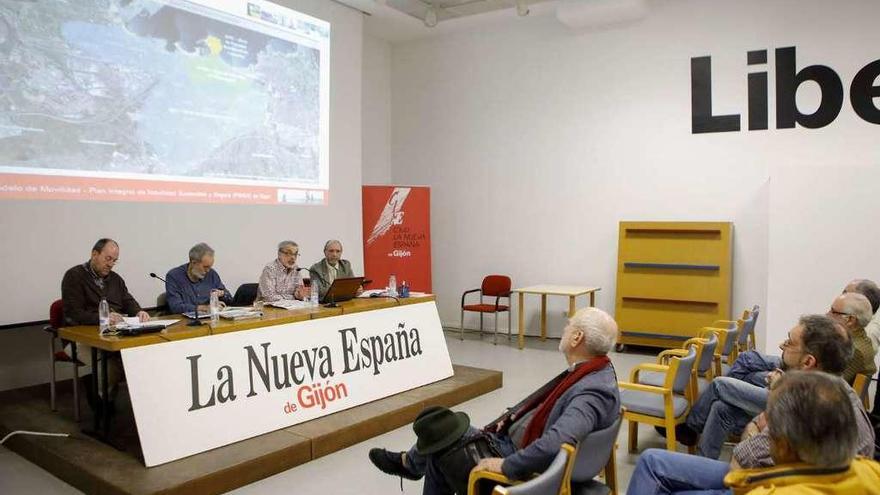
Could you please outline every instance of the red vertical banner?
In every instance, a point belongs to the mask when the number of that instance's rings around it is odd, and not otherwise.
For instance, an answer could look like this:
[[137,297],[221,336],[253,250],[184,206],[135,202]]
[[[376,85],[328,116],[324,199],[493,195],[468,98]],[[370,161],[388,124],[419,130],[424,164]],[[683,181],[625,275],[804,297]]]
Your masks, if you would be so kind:
[[395,273],[398,287],[406,280],[413,291],[431,292],[430,193],[430,187],[388,186],[363,186],[362,193],[363,208],[364,266],[365,277],[374,281],[369,288],[380,288],[386,286],[390,275]]

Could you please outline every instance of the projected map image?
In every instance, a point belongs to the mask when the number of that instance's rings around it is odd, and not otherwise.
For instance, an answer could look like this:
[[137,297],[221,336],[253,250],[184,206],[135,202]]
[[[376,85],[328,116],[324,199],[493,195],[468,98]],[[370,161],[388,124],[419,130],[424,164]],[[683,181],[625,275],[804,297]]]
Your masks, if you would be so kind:
[[[213,201],[224,199],[227,194],[260,192],[264,202],[320,202],[327,185],[325,111],[322,96],[327,84],[322,75],[322,51],[329,39],[329,27],[290,15],[265,10],[268,3],[113,0],[26,1],[0,0],[0,173],[118,180],[114,186],[140,200],[155,199],[185,199]],[[70,193],[101,181],[70,182],[58,192]],[[243,12],[226,12],[206,6],[226,3],[237,4]],[[265,186],[261,189],[229,189],[234,186]],[[178,191],[167,183],[178,183]]]

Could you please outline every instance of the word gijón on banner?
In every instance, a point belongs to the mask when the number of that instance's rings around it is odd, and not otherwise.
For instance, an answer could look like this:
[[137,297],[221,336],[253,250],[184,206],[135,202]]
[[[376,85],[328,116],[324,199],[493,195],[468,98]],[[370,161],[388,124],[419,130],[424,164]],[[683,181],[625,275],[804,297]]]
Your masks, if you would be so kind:
[[[336,375],[335,362],[342,361],[342,375],[363,370],[372,370],[373,375],[380,374],[382,365],[393,362],[412,358],[423,354],[417,327],[406,330],[404,323],[399,323],[396,331],[358,339],[356,328],[339,329],[341,347],[335,351],[326,345],[312,348],[279,353],[272,352],[270,342],[261,343],[256,350],[251,344],[243,348],[247,358],[247,369],[248,385],[246,397],[283,390],[298,386],[296,394],[299,407],[308,408],[317,406],[323,409],[328,403],[348,396],[349,391],[344,383],[332,383],[329,379]],[[228,364],[220,366],[215,373],[217,381],[208,387],[200,381],[199,361],[201,354],[186,357],[190,365],[191,391],[191,405],[188,410],[192,411],[234,401],[238,398],[233,367]],[[296,411],[296,404],[287,404],[285,412]],[[203,403],[202,397],[208,397]]]

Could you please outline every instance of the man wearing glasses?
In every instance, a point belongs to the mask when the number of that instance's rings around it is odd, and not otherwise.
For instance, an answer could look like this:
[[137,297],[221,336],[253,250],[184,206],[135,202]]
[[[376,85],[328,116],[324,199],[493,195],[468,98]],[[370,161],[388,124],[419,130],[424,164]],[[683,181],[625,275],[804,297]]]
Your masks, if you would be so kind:
[[[680,492],[695,493],[731,493],[723,482],[730,469],[771,467],[776,461],[772,454],[773,444],[764,410],[770,393],[783,380],[784,372],[779,370],[769,376],[769,389],[762,389],[764,396],[764,408],[750,420],[746,420],[740,443],[734,448],[730,464],[712,459],[656,449],[648,449],[641,454],[629,484],[627,495],[663,495]],[[808,372],[820,371],[840,377],[853,351],[851,341],[844,333],[844,329],[833,319],[824,315],[805,315],[800,318],[797,325],[789,331],[787,339],[780,346],[783,352],[781,368],[787,371],[798,370]],[[731,411],[736,411],[735,396],[717,395],[716,382],[724,384],[738,383],[745,389],[758,390],[757,386],[727,377],[718,377],[701,396],[689,415],[687,425],[697,427],[691,420],[704,415],[699,409],[710,411],[709,420],[704,423],[703,437],[714,434],[708,431],[713,420],[729,418]],[[854,414],[857,437],[855,448],[858,454],[869,458],[873,456],[875,438],[873,429],[860,397],[849,387],[846,392]],[[719,448],[731,429],[717,435]],[[706,451],[705,438],[700,439],[700,454]],[[705,409],[711,393],[714,407]],[[720,390],[725,395],[730,390]]]
[[688,415],[686,422],[676,426],[676,438],[685,445],[696,445],[699,455],[713,459],[718,459],[722,447],[729,434],[739,432],[756,416],[765,409],[769,390],[773,384],[785,371],[817,368],[837,375],[842,373],[852,352],[852,341],[838,322],[828,316],[813,315],[801,318],[798,324],[789,332],[788,337],[779,347],[782,352],[778,367],[767,375],[764,386],[749,383],[737,378],[725,376],[715,378],[697,400]]
[[296,263],[299,256],[299,247],[294,241],[286,240],[278,244],[277,258],[265,266],[260,277],[256,300],[271,302],[282,300],[302,300],[309,296],[308,290],[303,287],[303,283]]
[[829,316],[845,328],[853,344],[853,356],[843,372],[842,377],[846,382],[852,384],[856,374],[863,374],[869,377],[873,377],[877,370],[874,362],[875,352],[864,326],[869,324],[873,316],[869,300],[862,294],[855,292],[845,292],[834,300],[827,314]]

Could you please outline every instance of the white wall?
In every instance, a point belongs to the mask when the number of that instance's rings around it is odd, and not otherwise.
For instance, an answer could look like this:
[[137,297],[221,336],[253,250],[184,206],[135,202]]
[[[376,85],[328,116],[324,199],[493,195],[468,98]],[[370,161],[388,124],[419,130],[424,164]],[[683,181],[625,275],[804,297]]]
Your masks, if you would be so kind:
[[0,302],[0,324],[46,319],[49,303],[60,295],[60,280],[65,270],[87,259],[92,245],[100,237],[111,237],[120,242],[121,254],[116,270],[124,277],[131,292],[143,306],[155,306],[156,297],[165,287],[145,274],[152,272],[163,274],[172,267],[186,262],[188,248],[202,240],[217,249],[216,268],[231,291],[241,283],[256,281],[263,265],[275,257],[275,248],[280,239],[294,239],[301,244],[301,265],[321,259],[323,243],[329,238],[340,238],[346,247],[345,256],[362,267],[360,215],[350,214],[360,210],[361,162],[361,99],[362,15],[354,10],[326,0],[287,0],[278,3],[331,22],[330,141],[330,206],[261,206],[53,201],[9,201],[0,212],[0,230],[6,240],[0,246],[0,257],[3,277],[12,284]]
[[362,179],[364,184],[391,184],[391,45],[387,41],[365,34],[363,42],[363,59],[362,120],[363,154]]
[[[264,264],[274,258],[277,242],[290,237],[301,245],[300,265],[308,265],[321,258],[323,243],[330,238],[339,238],[345,246],[345,256],[359,269],[363,266],[361,240],[361,167],[362,15],[352,9],[324,0],[277,0],[281,4],[331,22],[330,157],[330,205],[325,207],[242,206],[228,205],[60,202],[6,202],[0,211],[0,227],[4,240],[0,246],[5,291],[0,306],[0,323],[46,319],[50,301],[60,296],[60,280],[66,269],[87,259],[92,243],[101,236],[117,238],[121,247],[120,263],[115,268],[125,279],[130,290],[143,306],[153,306],[164,286],[146,275],[150,271],[161,273],[186,261],[188,249],[199,240],[210,243],[217,251],[215,267],[231,291],[241,283],[256,281]],[[0,331],[0,390],[48,381],[43,332],[36,327]]]
[[[773,48],[797,46],[797,68],[815,64],[832,65],[847,87],[858,69],[879,57],[880,33],[873,24],[880,13],[880,3],[869,1],[830,2],[817,0],[715,2],[676,0],[651,2],[651,16],[637,24],[583,33],[570,32],[556,21],[551,10],[491,26],[392,46],[392,178],[395,183],[417,183],[432,186],[433,275],[443,322],[457,325],[460,294],[490,272],[509,273],[517,286],[544,282],[601,285],[598,306],[613,311],[618,222],[624,220],[727,220],[735,222],[733,311],[755,304],[767,305],[767,280],[777,270],[795,274],[813,268],[811,263],[768,267],[768,184],[772,165],[878,166],[877,126],[858,119],[846,99],[838,120],[823,129],[774,129]],[[770,130],[695,135],[691,133],[690,58],[712,55],[714,113],[741,113],[743,129],[747,120],[747,73],[770,69]],[[798,91],[800,109],[809,113],[818,103],[818,92],[811,82]],[[769,65],[750,69],[746,64],[747,50],[769,49]],[[550,325],[557,334],[562,326],[565,301],[553,301]],[[529,303],[529,329],[535,331],[537,300]],[[780,226],[778,232],[800,239],[804,234]],[[841,195],[839,208],[850,200]]]
[[844,159],[833,167],[774,167],[770,186],[770,239],[768,295],[768,344],[775,346],[782,342],[800,315],[808,313],[825,313],[835,298],[849,281],[856,278],[866,278],[880,282],[880,266],[876,249],[880,244],[880,234],[873,224],[877,202],[877,187],[880,182],[880,168],[852,166],[857,160]]

